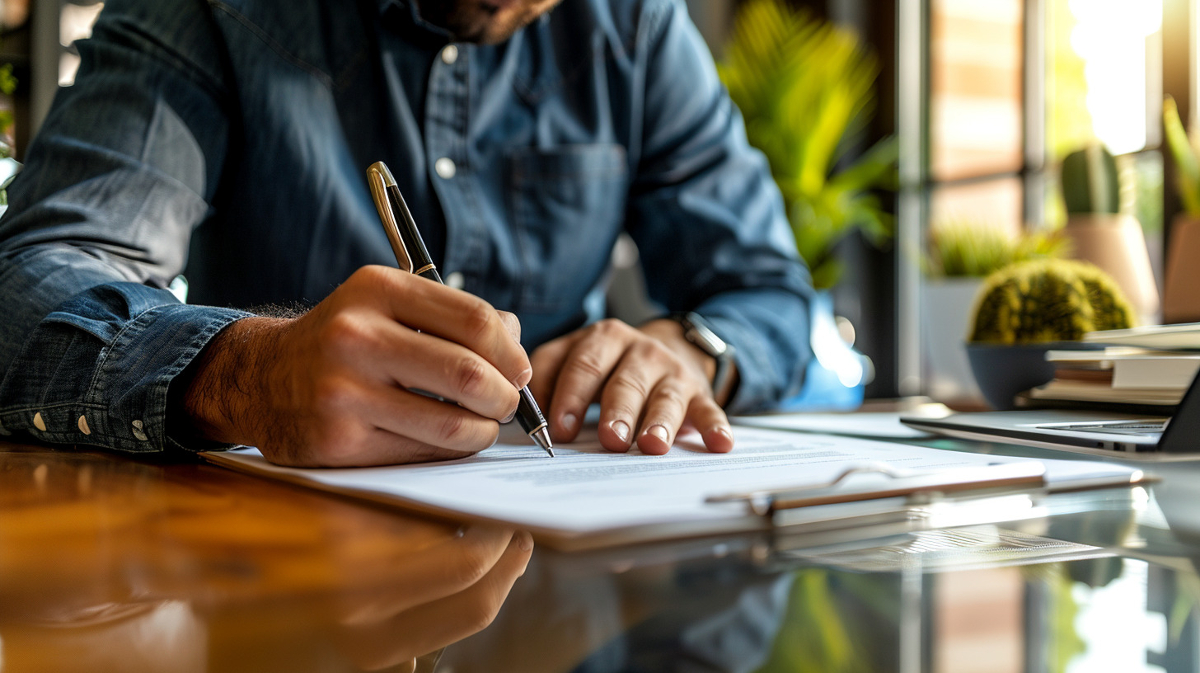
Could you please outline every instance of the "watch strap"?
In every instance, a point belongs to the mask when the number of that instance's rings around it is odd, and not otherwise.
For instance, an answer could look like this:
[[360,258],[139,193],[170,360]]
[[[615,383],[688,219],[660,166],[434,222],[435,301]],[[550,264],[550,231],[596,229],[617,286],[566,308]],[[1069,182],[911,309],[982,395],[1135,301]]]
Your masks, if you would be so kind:
[[735,351],[732,345],[721,338],[706,319],[694,312],[672,314],[672,319],[680,323],[685,339],[713,358],[716,366],[712,382],[712,391],[715,398],[719,397],[726,387],[733,372],[734,355]]

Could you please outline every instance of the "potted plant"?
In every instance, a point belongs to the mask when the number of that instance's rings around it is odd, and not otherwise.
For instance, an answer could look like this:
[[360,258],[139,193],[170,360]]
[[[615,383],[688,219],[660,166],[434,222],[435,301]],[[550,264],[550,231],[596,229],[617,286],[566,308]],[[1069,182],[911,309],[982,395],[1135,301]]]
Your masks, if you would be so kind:
[[[807,373],[804,396],[827,407],[854,407],[861,401],[866,364],[838,338],[828,290],[838,282],[844,270],[834,251],[837,243],[856,230],[872,243],[880,246],[890,239],[893,224],[874,189],[892,187],[896,180],[897,143],[893,136],[883,139],[852,160],[847,139],[855,135],[874,110],[874,84],[879,72],[878,62],[854,33],[813,17],[809,12],[793,10],[784,0],[747,0],[738,11],[724,61],[717,66],[721,78],[744,118],[748,141],[766,155],[774,181],[779,185],[800,256],[808,265],[818,295],[812,306],[813,341],[817,357]],[[808,407],[808,400],[798,399],[787,405],[790,409]]]
[[1069,251],[1069,241],[1059,232],[1028,232],[1014,236],[996,227],[985,224],[960,221],[940,224],[932,228],[928,235],[929,251],[926,257],[922,299],[922,316],[926,393],[939,401],[974,402],[981,398],[969,365],[963,340],[970,327],[973,303],[986,277],[1010,264],[1037,259],[1061,258]]
[[1129,328],[1135,324],[1135,310],[1113,279],[1095,265],[1077,260],[1050,259],[1023,262],[1007,266],[988,277],[977,300],[967,348],[972,371],[986,400],[996,409],[1011,409],[1015,394],[1049,382],[1054,376],[1054,366],[1045,360],[1045,352],[1050,349],[1080,347],[1079,341],[1086,332]]
[[1159,309],[1159,297],[1141,225],[1134,217],[1119,212],[1120,181],[1115,159],[1102,145],[1096,143],[1067,156],[1062,163],[1062,188],[1068,219],[1063,232],[1071,239],[1074,257],[1092,263],[1110,275],[1128,298],[1142,322],[1156,322]]
[[835,244],[853,231],[860,231],[871,241],[880,245],[891,237],[892,220],[872,188],[893,186],[896,179],[897,139],[885,138],[852,161],[847,161],[846,138],[861,127],[875,110],[874,84],[879,72],[879,63],[852,32],[813,17],[809,12],[793,10],[782,0],[749,0],[739,9],[724,61],[717,66],[720,77],[743,115],[749,142],[766,155],[774,178],[782,193],[799,251],[811,270],[816,289],[829,289],[839,281],[843,270],[833,251]]
[[1163,295],[1163,321],[1167,323],[1200,321],[1200,266],[1195,262],[1200,256],[1200,139],[1185,132],[1174,98],[1168,97],[1164,103],[1164,128],[1166,140],[1177,169],[1177,188],[1184,210],[1173,221],[1169,240]]

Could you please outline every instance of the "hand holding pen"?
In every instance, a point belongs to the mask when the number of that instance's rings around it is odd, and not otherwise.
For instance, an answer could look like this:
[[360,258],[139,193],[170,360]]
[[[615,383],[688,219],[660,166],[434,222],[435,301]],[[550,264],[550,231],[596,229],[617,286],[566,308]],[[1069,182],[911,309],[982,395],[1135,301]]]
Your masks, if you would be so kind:
[[[212,339],[182,378],[185,390],[180,416],[191,422],[189,431],[216,442],[257,446],[269,461],[282,465],[336,467],[400,464],[467,457],[495,444],[500,421],[516,413],[519,389],[533,376],[529,359],[500,314],[483,300],[387,266],[367,266],[358,270],[316,306],[298,318],[251,316],[233,322]],[[455,406],[411,391],[420,389],[458,402]]]
[[[386,234],[401,269],[441,284],[442,280],[429,254],[417,227],[393,177],[384,163],[377,162],[368,168],[367,173],[369,185]],[[529,437],[550,456],[554,457],[553,447],[545,420],[527,385],[521,386],[516,418]]]

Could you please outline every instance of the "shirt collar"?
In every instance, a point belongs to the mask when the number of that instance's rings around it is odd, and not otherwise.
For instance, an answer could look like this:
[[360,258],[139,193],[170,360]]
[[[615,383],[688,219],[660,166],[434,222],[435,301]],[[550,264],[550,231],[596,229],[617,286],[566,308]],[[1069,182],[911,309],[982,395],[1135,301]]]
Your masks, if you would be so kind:
[[379,13],[382,17],[386,17],[389,12],[395,12],[405,17],[410,25],[420,28],[444,38],[448,41],[452,39],[451,33],[424,20],[420,15],[416,3],[411,0],[377,0]]

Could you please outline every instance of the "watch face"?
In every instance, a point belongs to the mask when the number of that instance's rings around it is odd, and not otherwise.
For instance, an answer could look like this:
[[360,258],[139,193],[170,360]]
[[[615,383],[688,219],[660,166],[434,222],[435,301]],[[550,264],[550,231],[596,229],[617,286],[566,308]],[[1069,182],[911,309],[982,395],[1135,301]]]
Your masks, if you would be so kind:
[[698,316],[690,314],[684,317],[685,336],[690,341],[712,356],[717,357],[725,353],[728,347],[726,343],[704,324],[700,320]]
[[707,328],[701,325],[694,325],[692,334],[696,341],[701,342],[702,348],[712,355],[718,355],[724,352],[726,344]]

